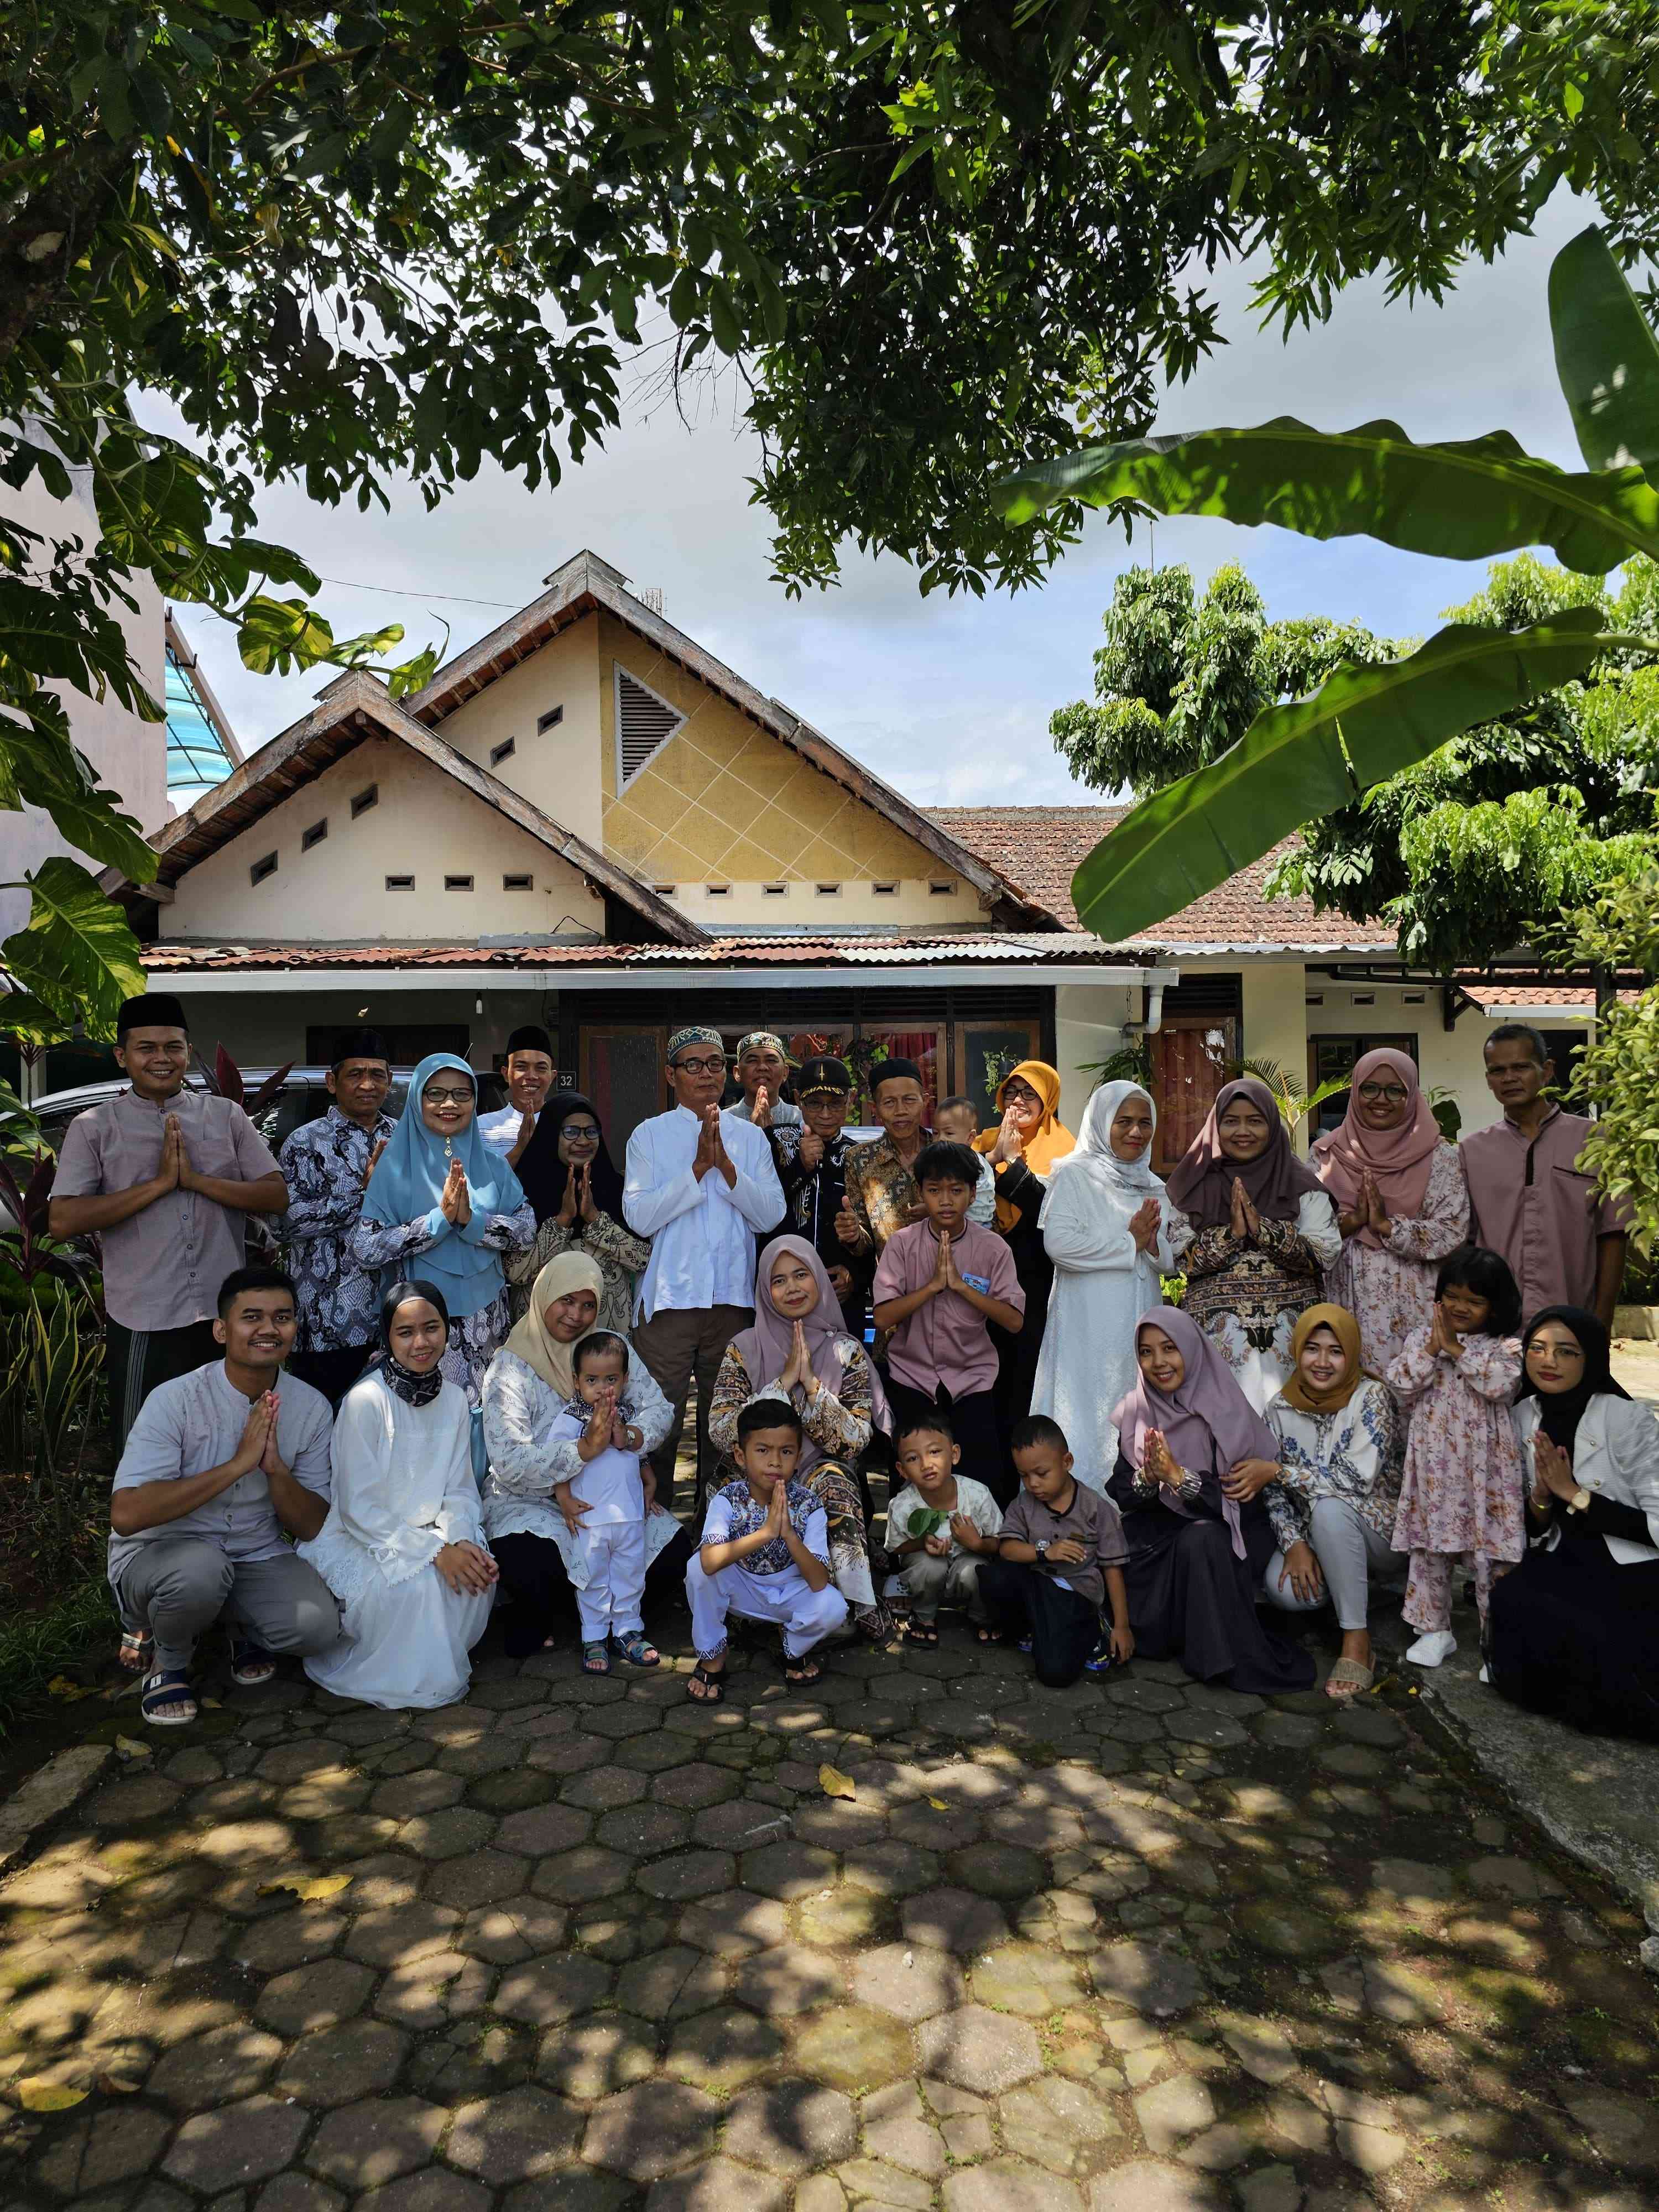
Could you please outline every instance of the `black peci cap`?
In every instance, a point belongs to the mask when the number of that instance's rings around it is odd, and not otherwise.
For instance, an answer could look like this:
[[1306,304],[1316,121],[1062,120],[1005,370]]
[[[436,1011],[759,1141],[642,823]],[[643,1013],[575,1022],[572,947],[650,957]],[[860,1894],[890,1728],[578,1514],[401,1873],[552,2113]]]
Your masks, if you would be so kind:
[[793,1086],[799,1095],[804,1096],[817,1092],[849,1094],[854,1087],[852,1075],[845,1062],[833,1056],[821,1055],[808,1059],[800,1068]]

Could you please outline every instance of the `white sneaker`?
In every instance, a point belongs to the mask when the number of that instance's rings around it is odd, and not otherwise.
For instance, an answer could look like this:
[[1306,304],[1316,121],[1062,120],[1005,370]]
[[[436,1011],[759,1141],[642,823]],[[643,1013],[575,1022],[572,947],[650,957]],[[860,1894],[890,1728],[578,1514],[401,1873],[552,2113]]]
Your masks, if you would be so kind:
[[1456,1640],[1451,1631],[1425,1632],[1407,1650],[1405,1656],[1408,1662],[1428,1668],[1437,1667],[1457,1650]]
[[1489,1685],[1490,1681],[1489,1669],[1484,1663],[1479,1671],[1478,1682],[1482,1685]]

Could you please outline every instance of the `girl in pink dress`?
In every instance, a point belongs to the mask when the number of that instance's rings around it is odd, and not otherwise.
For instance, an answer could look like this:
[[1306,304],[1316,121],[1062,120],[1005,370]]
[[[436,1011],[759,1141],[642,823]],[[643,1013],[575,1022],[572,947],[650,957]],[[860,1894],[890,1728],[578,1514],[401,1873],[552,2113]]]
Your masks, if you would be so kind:
[[1437,1666],[1457,1648],[1450,1626],[1453,1570],[1460,1555],[1473,1554],[1478,1607],[1484,1626],[1491,1584],[1525,1552],[1523,1508],[1524,1473],[1509,1412],[1521,1371],[1521,1296],[1507,1263],[1496,1253],[1469,1244],[1449,1255],[1438,1272],[1431,1322],[1413,1330],[1384,1377],[1410,1415],[1403,1479],[1392,1540],[1395,1549],[1410,1552],[1410,1570],[1402,1617],[1421,1633],[1405,1656],[1419,1665]]

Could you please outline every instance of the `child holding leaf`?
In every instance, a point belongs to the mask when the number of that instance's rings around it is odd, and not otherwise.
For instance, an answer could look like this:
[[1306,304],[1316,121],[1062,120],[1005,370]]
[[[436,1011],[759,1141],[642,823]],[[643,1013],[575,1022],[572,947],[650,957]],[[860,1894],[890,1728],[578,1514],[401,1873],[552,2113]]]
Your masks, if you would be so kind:
[[960,1454],[946,1415],[936,1408],[900,1420],[895,1439],[896,1472],[903,1486],[890,1499],[888,1513],[888,1553],[897,1564],[913,1608],[906,1628],[907,1640],[928,1647],[939,1644],[937,1620],[942,1604],[966,1609],[981,1644],[1000,1642],[1000,1634],[987,1626],[978,1588],[979,1559],[997,1554],[1002,1513],[986,1486],[956,1473]]

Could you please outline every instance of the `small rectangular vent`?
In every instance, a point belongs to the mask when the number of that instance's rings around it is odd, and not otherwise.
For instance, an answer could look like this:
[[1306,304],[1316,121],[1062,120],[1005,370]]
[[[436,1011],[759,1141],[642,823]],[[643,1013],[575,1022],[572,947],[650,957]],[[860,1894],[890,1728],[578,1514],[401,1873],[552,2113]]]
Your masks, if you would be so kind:
[[533,890],[533,877],[527,873],[509,873],[503,876],[503,889],[507,891],[530,891]]
[[619,666],[615,667],[615,701],[617,790],[625,790],[684,724],[685,716],[647,686]]
[[537,726],[538,734],[543,733],[562,722],[563,716],[563,708],[560,703],[538,716]]
[[951,896],[955,892],[956,885],[953,880],[929,879],[929,896]]
[[787,896],[788,887],[787,883],[770,883],[763,885],[763,896],[769,898],[781,898]]
[[251,865],[249,872],[251,884],[256,885],[263,882],[276,872],[278,867],[278,855],[275,851],[259,859]]
[[823,897],[840,896],[842,885],[838,882],[827,882],[822,881],[816,884],[815,888],[817,896]]
[[471,892],[474,887],[474,878],[469,874],[446,874],[444,880],[446,891],[458,891]]
[[315,823],[303,831],[301,840],[301,852],[308,852],[325,840],[328,834],[328,821],[325,818]]
[[413,891],[416,887],[416,879],[413,874],[387,874],[385,878],[385,888],[389,892]]
[[897,896],[900,886],[896,881],[877,881],[872,885],[873,895],[880,896]]
[[514,738],[509,738],[490,749],[489,762],[492,769],[515,753],[516,743]]
[[672,898],[677,896],[678,889],[677,884],[671,882],[658,882],[652,885],[653,892],[660,897]]
[[732,886],[728,884],[711,884],[706,886],[707,896],[710,897],[724,897],[730,896]]
[[378,804],[379,798],[378,785],[372,784],[353,796],[350,805],[351,817],[355,820]]

